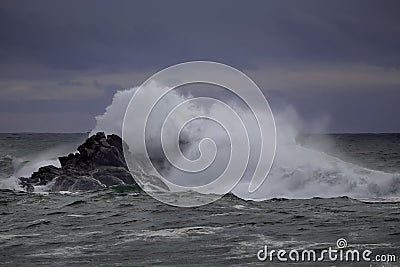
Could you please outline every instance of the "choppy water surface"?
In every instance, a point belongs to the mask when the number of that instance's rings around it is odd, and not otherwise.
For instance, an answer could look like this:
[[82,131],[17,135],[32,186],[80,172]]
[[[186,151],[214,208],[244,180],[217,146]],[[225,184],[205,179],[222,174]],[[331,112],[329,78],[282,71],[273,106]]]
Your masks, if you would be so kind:
[[67,195],[53,194],[44,196],[2,191],[0,241],[2,263],[11,266],[18,264],[63,266],[80,265],[102,265],[106,266],[159,264],[164,265],[181,265],[194,264],[215,266],[220,265],[252,265],[257,263],[256,252],[265,245],[275,248],[319,248],[334,247],[337,239],[341,237],[346,238],[350,245],[359,248],[366,247],[375,251],[392,252],[400,253],[400,203],[394,202],[385,203],[363,202],[346,198],[295,200],[274,199],[262,202],[244,201],[232,196],[228,196],[213,204],[197,208],[177,208],[164,205],[142,193],[131,191],[125,192],[112,189],[83,195]]
[[[390,253],[400,255],[400,198],[383,196],[367,199],[354,199],[347,197],[296,199],[275,198],[259,202],[242,200],[232,195],[228,195],[212,204],[196,208],[176,208],[161,203],[132,187],[118,187],[101,191],[76,194],[30,194],[4,189],[0,191],[0,265],[5,266],[142,266],[146,265],[179,266],[195,265],[202,266],[230,266],[277,265],[276,260],[272,263],[258,261],[255,253],[266,245],[272,249],[322,249],[336,246],[336,239],[345,238],[351,248],[370,249],[376,254]],[[376,169],[394,173],[399,171],[398,162],[399,135],[369,137],[341,136],[333,138],[335,148],[339,151],[347,150],[349,161]],[[37,147],[19,146],[2,134],[0,141],[9,145],[1,147],[3,160],[3,177],[21,167],[14,161],[21,158],[30,159],[29,152],[42,150]],[[52,145],[42,145],[48,155],[48,147],[79,142],[83,135],[56,138]],[[369,266],[365,263],[355,263],[325,262],[325,266]],[[32,136],[24,141],[34,137],[37,143],[49,141],[48,136]],[[398,266],[400,261],[397,257],[397,263],[387,264],[383,266]],[[316,263],[303,263],[308,266],[316,266]],[[373,262],[371,266],[382,266]]]

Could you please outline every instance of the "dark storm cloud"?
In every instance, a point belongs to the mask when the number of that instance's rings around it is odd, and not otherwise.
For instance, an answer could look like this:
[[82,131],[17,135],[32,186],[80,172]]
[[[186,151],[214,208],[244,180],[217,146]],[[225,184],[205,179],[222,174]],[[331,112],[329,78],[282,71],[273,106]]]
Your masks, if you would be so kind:
[[22,5],[15,3],[5,5],[0,14],[1,35],[4,41],[1,42],[1,61],[6,62],[36,63],[53,68],[81,70],[91,68],[105,68],[109,70],[123,67],[136,68],[149,67],[156,61],[168,60],[184,53],[185,40],[176,35],[175,31],[169,32],[164,26],[162,21],[152,22],[151,16],[148,20],[145,16],[139,17],[143,11],[133,2],[128,2],[121,6],[117,3],[87,2],[79,2],[39,1],[37,2],[27,2]]
[[[269,94],[270,103],[273,110],[280,110],[286,105],[291,105],[295,107],[301,121],[299,124],[302,128],[298,130],[305,132],[310,132],[317,131],[335,133],[343,133],[350,132],[357,133],[400,132],[400,126],[398,122],[398,114],[400,114],[400,105],[397,104],[400,97],[400,91],[396,88],[390,88],[381,90],[360,88],[356,88],[343,92],[331,88],[323,90],[304,90],[297,94],[287,91],[271,91]],[[323,123],[327,119],[321,129],[313,129],[313,125]]]
[[400,130],[396,116],[400,111],[394,101],[399,98],[400,78],[400,1],[343,0],[327,1],[288,1],[284,0],[268,1],[57,1],[4,1],[0,2],[0,131],[65,131],[69,129],[87,131],[93,127],[93,116],[103,112],[116,90],[137,85],[153,73],[167,66],[190,60],[213,60],[228,64],[245,71],[264,89],[269,89],[273,106],[289,104],[294,106],[305,120],[312,119],[325,114],[333,118],[329,131],[391,131]]
[[75,69],[103,68],[109,71],[127,68],[157,68],[192,59],[212,59],[243,67],[249,66],[256,67],[267,64],[281,64],[286,62],[294,64],[322,62],[357,62],[392,67],[399,66],[400,56],[398,49],[400,45],[400,17],[398,13],[400,6],[398,1],[213,1],[28,1],[3,1],[0,11],[0,32],[2,40],[0,46],[0,59],[3,63],[28,62],[41,64],[52,68]]
[[69,81],[62,81],[58,83],[58,85],[63,86],[83,86],[83,83],[79,82]]

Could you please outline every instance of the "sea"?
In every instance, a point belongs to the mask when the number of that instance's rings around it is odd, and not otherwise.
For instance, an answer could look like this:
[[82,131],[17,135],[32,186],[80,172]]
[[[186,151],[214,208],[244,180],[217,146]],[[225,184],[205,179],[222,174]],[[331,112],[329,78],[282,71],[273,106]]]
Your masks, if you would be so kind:
[[[26,193],[19,188],[16,177],[28,176],[39,167],[48,164],[58,165],[57,157],[75,151],[76,147],[88,137],[88,133],[68,134],[39,134],[18,133],[0,135],[0,266],[289,266],[400,266],[400,134],[363,134],[299,135],[296,139],[296,145],[316,156],[303,158],[300,162],[283,164],[273,167],[265,186],[273,189],[265,192],[265,198],[254,200],[231,193],[211,204],[192,208],[175,207],[159,202],[135,187],[119,186],[98,191],[48,193],[43,188],[34,193]],[[300,258],[304,251],[314,251],[317,256],[330,249],[345,252],[350,250],[359,252],[360,259],[340,257],[339,251],[336,258]],[[365,251],[372,253],[366,258],[360,258]]]

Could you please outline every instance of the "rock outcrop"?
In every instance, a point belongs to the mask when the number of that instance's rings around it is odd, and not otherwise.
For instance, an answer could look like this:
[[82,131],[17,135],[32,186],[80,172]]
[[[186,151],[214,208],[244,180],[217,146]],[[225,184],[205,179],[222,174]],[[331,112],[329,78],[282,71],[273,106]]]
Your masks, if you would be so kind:
[[[125,184],[132,185],[137,185],[128,169],[123,154],[123,143],[121,138],[116,135],[110,135],[106,136],[103,132],[100,132],[88,138],[83,144],[78,147],[78,152],[67,155],[59,158],[61,167],[50,166],[52,165],[41,167],[28,178],[20,177],[20,183],[23,188],[28,191],[33,191],[35,186],[46,185],[50,191],[81,191],[96,190],[107,187]],[[162,187],[167,188],[160,180],[156,182]]]

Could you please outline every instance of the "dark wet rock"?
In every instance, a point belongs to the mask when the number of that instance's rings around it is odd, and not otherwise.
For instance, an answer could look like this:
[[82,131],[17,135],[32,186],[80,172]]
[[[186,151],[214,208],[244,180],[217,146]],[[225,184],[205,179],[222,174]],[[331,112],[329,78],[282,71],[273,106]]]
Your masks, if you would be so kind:
[[88,138],[83,144],[78,147],[78,153],[72,153],[67,156],[61,157],[59,159],[62,168],[77,167],[85,169],[92,169],[98,166],[106,166],[125,167],[126,169],[126,164],[124,159],[122,145],[122,141],[120,137],[116,135],[110,135],[106,136],[103,132],[98,132],[98,133]]
[[31,181],[30,182],[30,178],[22,177],[18,178],[20,179],[19,183],[21,187],[25,189],[28,192],[32,192],[34,191],[34,187]]
[[[108,184],[112,181],[107,180],[111,180],[115,181],[115,184],[134,184],[135,182],[132,176],[128,170],[124,167],[100,167],[93,172],[92,175],[94,178],[100,181],[104,181],[104,184]],[[113,178],[118,178],[116,179]]]
[[72,191],[70,192],[79,191],[87,191],[96,190],[104,188],[104,185],[103,185],[97,180],[89,176],[85,176],[73,177],[65,175],[63,175],[56,178],[55,177],[54,183],[51,187],[51,191],[55,192],[62,191]]
[[122,185],[125,183],[122,180],[114,176],[113,176],[102,175],[95,178],[96,179],[102,184],[108,187],[109,186]]
[[[78,149],[78,153],[71,153],[66,156],[58,157],[61,167],[49,166],[42,167],[28,178],[20,177],[20,185],[28,191],[34,191],[34,186],[43,185],[48,185],[48,190],[53,191],[83,191],[96,190],[107,187],[121,185],[137,185],[128,169],[124,157],[122,139],[116,135],[110,135],[106,136],[102,131],[88,138]],[[168,187],[160,180],[156,181],[153,179],[152,183],[168,191]]]

